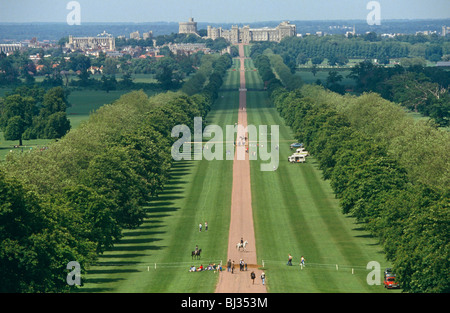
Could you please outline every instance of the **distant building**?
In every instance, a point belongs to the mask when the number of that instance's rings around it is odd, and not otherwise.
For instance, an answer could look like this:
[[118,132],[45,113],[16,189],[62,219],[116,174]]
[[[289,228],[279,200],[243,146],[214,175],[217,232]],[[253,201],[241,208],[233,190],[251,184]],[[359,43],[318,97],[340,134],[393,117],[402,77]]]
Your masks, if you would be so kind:
[[183,54],[187,55],[201,51],[205,53],[205,54],[209,54],[211,49],[207,48],[205,43],[176,43],[174,44],[169,44],[167,45],[171,51],[173,53],[179,55],[179,54]]
[[262,28],[256,28],[254,29],[247,25],[241,28],[237,26],[232,26],[232,30],[224,30],[220,27],[221,28],[214,28],[210,26],[207,26],[207,38],[214,40],[218,38],[224,38],[228,41],[233,44],[242,43],[248,43],[252,41],[269,41],[280,42],[283,38],[288,37],[296,36],[296,26],[287,21],[281,23],[275,28],[270,28],[266,27]]
[[436,31],[426,30],[424,31],[418,31],[417,30],[416,35],[421,35],[419,34],[427,36],[429,35],[436,34]]
[[195,22],[193,18],[190,18],[188,22],[179,22],[179,33],[182,34],[197,34],[197,22]]
[[436,65],[437,67],[441,67],[450,68],[450,61],[440,61],[436,63]]
[[150,32],[144,32],[143,34],[143,38],[144,40],[148,39],[152,39],[153,38],[153,34],[152,31],[148,31]]
[[445,37],[447,34],[450,34],[450,27],[446,26],[442,26],[442,31],[441,35]]
[[12,53],[13,52],[17,50],[19,50],[24,46],[21,44],[0,44],[0,53],[2,52],[6,54]]
[[76,49],[85,50],[90,49],[111,50],[115,50],[115,39],[112,37],[74,37],[70,35],[69,37],[69,41],[66,45],[66,48],[70,48],[72,50],[78,50]]
[[140,39],[140,35],[139,31],[135,31],[135,32],[130,33],[130,39],[134,39],[138,40]]
[[356,36],[356,27],[354,24],[353,29],[352,31],[347,31],[345,35],[347,37],[351,36],[349,35],[354,36]]

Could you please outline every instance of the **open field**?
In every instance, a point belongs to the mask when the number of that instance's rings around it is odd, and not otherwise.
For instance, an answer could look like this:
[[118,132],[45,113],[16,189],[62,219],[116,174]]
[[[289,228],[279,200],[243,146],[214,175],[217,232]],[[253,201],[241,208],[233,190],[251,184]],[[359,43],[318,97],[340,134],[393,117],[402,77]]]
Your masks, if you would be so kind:
[[[369,261],[379,261],[382,270],[388,265],[375,239],[370,237],[353,219],[342,214],[328,182],[323,180],[312,157],[304,164],[290,164],[286,160],[291,151],[288,144],[293,141],[293,136],[269,101],[266,93],[261,91],[247,91],[248,125],[280,125],[280,163],[276,172],[260,172],[260,163],[266,161],[251,161],[251,184],[258,264],[264,264],[269,292],[280,293],[303,292],[326,292],[330,293],[347,292],[385,292],[383,286],[369,286],[365,280],[369,272],[365,267]],[[123,240],[100,257],[98,265],[91,268],[81,292],[150,292],[157,293],[200,292],[213,293],[218,276],[215,272],[189,273],[188,268],[192,265],[226,262],[226,253],[230,214],[232,177],[232,161],[202,161],[177,161],[172,168],[172,177],[161,196],[148,205],[148,217],[140,228],[125,231]],[[225,80],[224,90],[207,118],[209,124],[233,125],[237,118],[238,91],[229,91],[235,84],[239,72],[231,70]],[[246,71],[246,79],[250,86],[260,88],[261,80],[251,71]],[[197,244],[202,250],[202,260],[192,261],[191,253]],[[209,232],[198,231],[198,224],[208,220]],[[294,256],[293,267],[285,266],[289,252]],[[306,258],[306,268],[298,266],[301,254]],[[235,59],[233,67],[240,68]],[[252,66],[249,59],[248,66]]]
[[[87,282],[80,292],[143,292],[162,293],[185,292],[213,292],[219,275],[211,271],[196,273],[189,273],[189,266],[204,264],[226,262],[226,256],[230,215],[232,176],[232,161],[213,160],[209,161],[204,159],[200,161],[176,161],[171,170],[173,175],[167,184],[163,193],[148,206],[146,219],[143,225],[136,229],[127,231],[121,241],[110,251],[105,252],[100,258],[98,266],[94,266],[87,275]],[[236,87],[235,91],[223,91],[207,117],[208,123],[221,126],[232,125],[237,119],[239,94]],[[239,72],[230,70],[223,88],[227,90],[239,80]],[[191,254],[197,244],[202,251],[201,259],[192,261]],[[208,222],[208,231],[199,232],[198,224]]]
[[[71,128],[74,129],[78,127],[82,122],[88,119],[90,114],[105,104],[111,103],[118,99],[122,95],[130,91],[119,90],[107,92],[99,90],[73,90],[69,95],[68,100],[71,105],[67,110],[67,114],[71,124]],[[12,151],[15,153],[20,153],[25,152],[30,149],[39,149],[49,144],[52,140],[45,139],[29,140],[23,140],[23,147],[18,148],[14,148],[15,145],[18,145],[18,141],[9,141],[4,139],[2,131],[0,133],[0,161],[5,159],[6,155]],[[11,92],[11,90],[3,87],[0,91],[0,97],[4,97],[6,92]],[[147,91],[147,95],[151,95],[155,92]]]
[[[257,246],[258,264],[264,264],[269,292],[281,293],[298,292],[382,292],[386,290],[381,286],[369,286],[365,280],[369,272],[366,268],[368,261],[379,261],[382,270],[388,265],[375,239],[371,238],[353,219],[342,214],[328,182],[323,180],[315,162],[311,156],[305,164],[291,164],[286,159],[292,152],[288,145],[293,142],[293,135],[270,102],[265,92],[248,92],[247,101],[248,123],[254,125],[279,125],[280,135],[280,145],[279,149],[280,161],[278,169],[274,172],[260,172],[260,164],[267,161],[251,161],[252,204],[254,215]],[[289,253],[293,256],[293,267],[286,266]],[[302,254],[306,260],[306,267],[302,269],[299,265]],[[248,80],[253,79],[249,74]]]
[[[308,292],[325,293],[356,292],[386,292],[382,286],[369,286],[365,280],[370,271],[365,268],[370,261],[379,261],[382,270],[389,265],[385,260],[380,246],[351,218],[342,214],[328,182],[323,180],[312,156],[305,164],[291,164],[286,160],[291,151],[288,145],[293,142],[293,135],[269,100],[257,72],[253,70],[253,61],[245,59],[247,96],[247,121],[249,125],[279,125],[280,135],[279,155],[280,161],[278,169],[273,172],[260,172],[261,160],[250,161],[252,203],[258,264],[263,264],[267,279],[266,284],[269,292],[276,293]],[[214,292],[219,275],[211,271],[196,273],[187,272],[192,265],[226,262],[230,216],[233,161],[209,160],[175,162],[171,170],[172,175],[161,195],[147,205],[147,218],[139,228],[124,231],[124,238],[112,249],[100,256],[98,263],[89,269],[80,292],[91,292],[210,293]],[[221,126],[232,125],[237,121],[239,98],[239,61],[234,58],[232,67],[225,78],[223,87],[218,99],[207,117],[207,123]],[[101,105],[112,102],[120,96],[121,92],[80,92],[72,92],[70,100],[72,106],[68,111],[73,127],[77,126]],[[202,251],[201,260],[192,260],[191,253],[197,244]],[[199,232],[198,224],[207,221],[209,226],[208,231]],[[294,256],[293,267],[286,266],[288,253]],[[302,254],[306,260],[306,267],[302,268],[298,265]],[[45,145],[49,141],[33,141],[27,145]],[[14,143],[4,142],[1,146]]]
[[[334,70],[330,68],[331,69],[321,69],[317,71],[316,75],[313,75],[313,74],[310,69],[305,69],[297,70],[295,74],[296,75],[300,76],[305,84],[311,84],[316,83],[317,79],[318,80],[322,81],[320,82],[325,85],[330,71]],[[352,71],[348,70],[337,70],[340,75],[342,75],[343,79],[340,83],[341,84],[345,86],[355,86],[355,82],[353,79],[347,78],[347,75]]]

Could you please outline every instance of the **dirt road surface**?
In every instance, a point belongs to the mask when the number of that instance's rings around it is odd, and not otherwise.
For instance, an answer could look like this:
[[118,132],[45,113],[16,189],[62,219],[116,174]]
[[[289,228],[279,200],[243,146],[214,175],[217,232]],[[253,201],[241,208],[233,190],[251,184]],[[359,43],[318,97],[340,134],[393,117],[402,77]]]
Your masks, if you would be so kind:
[[[262,281],[260,277],[262,271],[258,270],[255,241],[251,200],[250,171],[250,166],[246,145],[239,145],[239,143],[245,144],[241,139],[247,136],[244,130],[247,125],[246,100],[245,74],[244,57],[244,45],[240,44],[239,47],[240,69],[240,80],[238,124],[245,127],[241,129],[238,128],[235,152],[235,157],[233,163],[233,178],[231,208],[231,216],[229,233],[228,256],[227,260],[234,261],[235,265],[233,273],[227,271],[225,261],[223,265],[225,269],[220,275],[218,284],[216,288],[216,293],[263,293],[267,292],[265,285],[262,285]],[[235,247],[242,239],[248,242],[245,250]],[[242,258],[247,265],[247,271],[240,271],[239,263]],[[256,279],[252,282],[251,275],[252,270],[256,275]]]

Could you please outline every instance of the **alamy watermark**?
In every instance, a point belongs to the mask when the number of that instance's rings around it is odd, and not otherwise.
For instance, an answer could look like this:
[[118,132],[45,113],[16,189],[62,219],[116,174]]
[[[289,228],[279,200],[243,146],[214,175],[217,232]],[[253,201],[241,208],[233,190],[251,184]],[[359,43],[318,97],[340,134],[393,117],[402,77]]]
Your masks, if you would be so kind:
[[369,1],[366,7],[367,10],[371,10],[367,16],[366,20],[367,20],[368,25],[381,25],[381,6],[379,2],[377,1]]
[[71,271],[67,274],[66,281],[69,286],[77,285],[80,286],[81,284],[81,267],[79,263],[75,261],[72,261],[68,263],[66,268]]
[[[194,117],[194,129],[193,136],[188,126],[184,125],[177,125],[173,127],[171,133],[172,137],[180,137],[172,146],[171,154],[174,160],[192,160],[192,146],[194,160],[201,160],[204,158],[207,160],[235,160],[245,160],[246,153],[249,160],[256,160],[269,161],[260,165],[261,171],[274,171],[278,168],[279,162],[279,125],[270,125],[270,131],[267,125],[260,125],[258,128],[253,125],[244,126],[240,124],[230,125],[226,125],[225,131],[219,125],[209,125],[202,129],[202,117]],[[203,138],[210,138],[207,142],[203,142]]]
[[66,20],[68,25],[81,25],[81,7],[79,2],[77,1],[71,1],[67,3],[66,8],[67,10],[71,10],[68,14]]
[[367,276],[366,279],[367,284],[370,285],[380,285],[381,283],[381,268],[380,264],[376,261],[371,261],[367,264],[366,269],[371,270]]

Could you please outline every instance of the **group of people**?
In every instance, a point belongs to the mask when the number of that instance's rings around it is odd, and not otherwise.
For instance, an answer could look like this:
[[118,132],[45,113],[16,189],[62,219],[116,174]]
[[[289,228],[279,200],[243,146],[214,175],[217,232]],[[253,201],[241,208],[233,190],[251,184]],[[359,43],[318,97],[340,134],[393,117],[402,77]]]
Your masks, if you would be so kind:
[[196,272],[213,270],[214,272],[219,271],[219,272],[223,270],[221,264],[216,265],[215,263],[211,264],[207,265],[209,266],[204,267],[202,263],[199,267],[196,268],[193,264],[190,268],[189,271],[190,272]]
[[[262,281],[262,285],[265,285],[265,274],[263,271],[260,276],[260,277]],[[251,278],[253,282],[254,285],[254,281],[256,277],[256,275],[253,270],[251,274]]]
[[[229,259],[227,263],[227,272],[231,272],[233,275],[234,271],[235,265],[235,260],[231,261],[231,259]],[[240,259],[239,264],[239,270],[242,271],[247,271],[247,263],[242,259]]]
[[[288,257],[287,265],[290,266],[292,266],[292,260],[293,258],[291,254],[289,254]],[[303,267],[305,266],[305,260],[304,256],[301,256],[300,262],[299,265]]]
[[[205,231],[209,230],[208,229],[208,224],[205,220],[204,227],[205,225]],[[201,232],[203,228],[203,226],[201,222],[199,225],[199,232]]]

